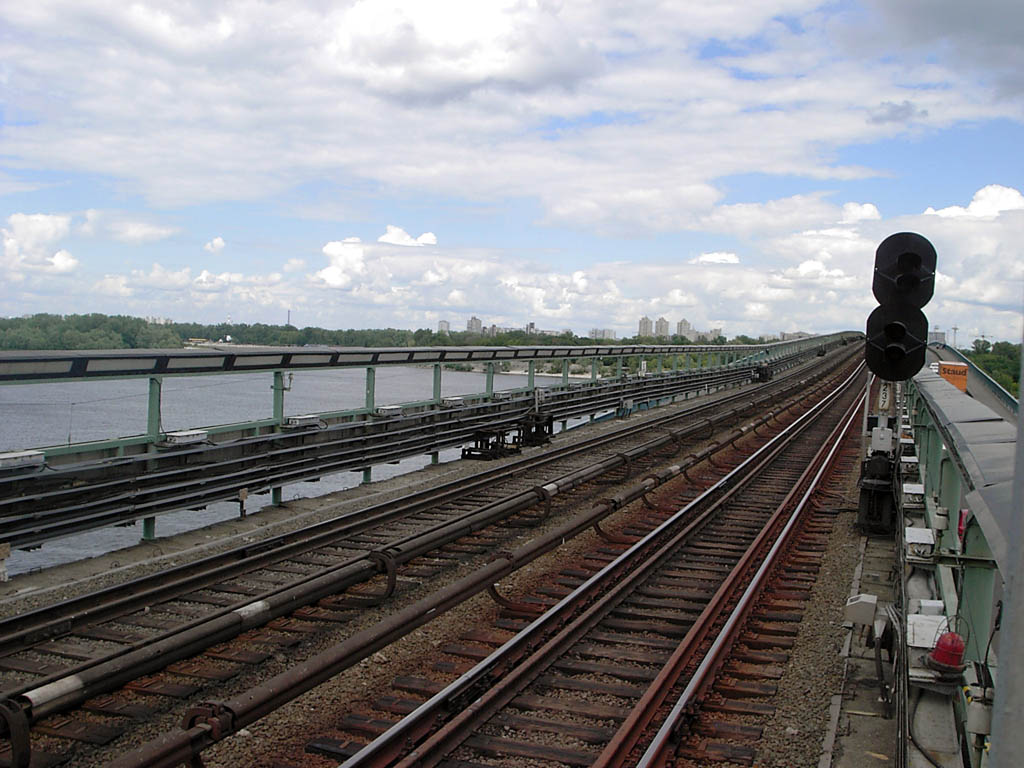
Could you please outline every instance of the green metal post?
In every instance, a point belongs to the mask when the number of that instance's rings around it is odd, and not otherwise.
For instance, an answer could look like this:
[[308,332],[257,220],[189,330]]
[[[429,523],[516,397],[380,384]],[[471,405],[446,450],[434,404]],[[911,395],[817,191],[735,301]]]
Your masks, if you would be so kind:
[[617,358],[616,371],[616,379],[623,379],[624,359],[621,355]]
[[675,374],[679,369],[679,354],[673,354],[672,359],[672,370]]
[[961,479],[959,471],[951,456],[947,453],[943,457],[939,467],[938,492],[938,504],[947,510],[948,527],[942,532],[940,546],[945,549],[955,549],[957,545],[957,532],[958,514],[961,504]]
[[[284,394],[285,390],[284,381],[284,371],[278,370],[273,372],[273,418],[278,425],[277,430],[284,421]],[[271,488],[271,504],[279,507],[282,503],[282,488],[279,486]]]
[[527,380],[527,385],[531,392],[535,389],[535,373],[536,365],[534,360],[530,360],[528,363]]
[[941,437],[934,426],[928,428],[929,433],[928,452],[926,458],[926,466],[930,471],[925,472],[924,480],[926,497],[939,494],[940,463],[944,454]]
[[[562,360],[562,387],[568,387],[569,367],[569,360],[567,358]],[[563,420],[561,423],[561,427],[563,432],[567,430],[567,420]]]
[[591,364],[591,380],[595,382],[598,380],[599,368],[599,358],[593,358]]
[[[964,542],[964,554],[968,556],[967,565],[964,569],[960,603],[960,610],[971,629],[966,640],[966,659],[980,661],[984,659],[993,618],[994,594],[996,571],[992,553],[976,520],[972,519],[965,531]],[[990,561],[991,567],[986,567],[982,564],[977,564],[979,559]],[[955,530],[956,523],[951,520],[949,525]]]
[[494,388],[493,384],[494,376],[494,363],[489,361],[486,365],[486,393],[489,398],[493,395]]
[[[162,379],[158,377],[149,377],[148,389],[147,435],[150,441],[146,452],[155,452],[155,442],[160,438],[161,424],[161,401]],[[156,539],[155,526],[155,516],[143,518],[142,525],[142,539],[147,542]],[[153,468],[155,463],[151,462],[149,468]]]
[[657,357],[657,373],[659,374],[663,373],[664,369],[664,357],[661,353]]
[[[433,401],[436,405],[440,405],[442,397],[442,368],[440,363],[433,365]],[[439,464],[439,452],[434,451],[429,454],[432,466]]]
[[[368,413],[373,413],[375,409],[375,368],[371,367],[367,367],[365,381],[365,407]],[[372,467],[368,467],[363,470],[362,479],[363,484],[369,484],[372,479]]]
[[366,367],[365,388],[365,407],[368,412],[372,413],[375,408],[375,367]]

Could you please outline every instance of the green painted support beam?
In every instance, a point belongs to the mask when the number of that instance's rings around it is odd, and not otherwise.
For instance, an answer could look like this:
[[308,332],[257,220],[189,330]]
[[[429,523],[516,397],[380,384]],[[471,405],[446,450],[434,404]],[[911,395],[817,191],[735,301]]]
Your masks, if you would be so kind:
[[[148,384],[147,437],[149,441],[147,452],[151,453],[156,451],[154,443],[160,439],[161,431],[161,411],[162,379],[158,377],[149,377]],[[156,520],[153,516],[143,518],[142,537],[143,541],[153,541],[156,537]],[[120,448],[123,455],[123,447]]]
[[[286,389],[284,381],[284,370],[278,370],[273,372],[273,412],[272,417],[278,426],[276,427],[275,431],[280,431],[281,426],[284,422],[284,396]],[[281,506],[283,499],[281,486],[271,487],[271,504],[274,506]]]
[[375,408],[375,368],[369,367],[366,368],[365,383],[365,407],[367,411],[372,413]]
[[593,358],[591,361],[591,381],[596,382],[598,379],[600,362],[598,358]]
[[494,389],[494,362],[487,362],[486,367],[486,393],[489,399],[493,395]]
[[562,364],[562,386],[568,386],[569,380],[569,359],[563,359]]
[[527,386],[532,392],[535,388],[535,379],[536,365],[535,361],[531,360],[528,362],[527,379]]
[[[966,658],[975,661],[984,661],[994,614],[996,576],[997,570],[991,567],[972,565],[969,559],[963,567],[960,603],[960,610],[970,628],[969,636],[965,638],[966,642]],[[978,522],[974,518],[966,528],[964,538],[964,554],[972,558],[980,558],[989,562],[994,558]],[[957,524],[951,520],[950,525],[955,530]]]
[[433,402],[440,405],[442,394],[442,369],[441,364],[437,363],[433,367]]

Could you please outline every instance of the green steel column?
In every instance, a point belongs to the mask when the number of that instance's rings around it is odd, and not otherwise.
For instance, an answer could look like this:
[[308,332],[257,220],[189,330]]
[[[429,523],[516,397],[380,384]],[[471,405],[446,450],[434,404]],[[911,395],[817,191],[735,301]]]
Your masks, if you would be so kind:
[[[284,420],[284,371],[276,370],[273,374],[273,418],[277,424],[279,429]],[[274,506],[280,506],[282,502],[282,488],[279,486],[271,488],[271,504]]]
[[947,454],[942,460],[939,466],[938,491],[938,504],[947,510],[948,520],[947,529],[942,532],[940,544],[944,549],[957,549],[957,529],[958,517],[961,499],[961,478],[953,458]]
[[[149,377],[148,385],[147,435],[150,441],[146,452],[155,452],[155,442],[160,438],[161,424],[161,401],[162,379],[158,377]],[[155,516],[143,518],[142,525],[142,540],[151,541],[156,538],[155,529]],[[152,461],[149,468],[153,468]]]
[[[440,362],[433,365],[433,400],[436,405],[440,405],[442,396],[442,368]],[[431,464],[435,465],[439,463],[439,453],[433,450],[430,454]]]
[[[569,369],[569,360],[567,358],[562,360],[562,387],[568,387]],[[561,427],[563,432],[567,430],[567,420],[562,420]]]
[[623,379],[624,358],[621,356],[617,358],[616,379]]
[[[964,553],[967,557],[967,564],[963,572],[963,579],[960,600],[960,612],[967,622],[970,629],[966,642],[966,660],[980,661],[984,658],[992,623],[995,598],[994,593],[996,570],[991,551],[976,520],[972,519],[965,531],[964,542]],[[951,527],[955,530],[956,524],[951,520]]]
[[[368,413],[373,413],[375,409],[375,368],[371,367],[366,367],[365,390],[365,407]],[[372,467],[368,467],[363,470],[362,481],[365,484],[369,484],[372,479]]]
[[598,380],[599,366],[599,358],[593,358],[591,362],[591,381],[595,382]]
[[528,363],[527,380],[527,385],[531,392],[535,389],[535,371],[536,365],[534,360],[530,360]]
[[657,357],[657,373],[659,374],[663,373],[664,368],[663,361],[664,357],[661,353]]
[[679,357],[678,353],[672,355],[672,370],[674,373],[679,371]]
[[367,411],[372,413],[375,408],[375,367],[366,367],[365,390],[365,407]]
[[940,463],[944,454],[941,437],[935,427],[928,427],[929,436],[928,453],[926,459],[927,470],[924,477],[926,497],[938,494],[939,489]]
[[494,363],[489,361],[486,365],[486,393],[489,398],[493,395]]

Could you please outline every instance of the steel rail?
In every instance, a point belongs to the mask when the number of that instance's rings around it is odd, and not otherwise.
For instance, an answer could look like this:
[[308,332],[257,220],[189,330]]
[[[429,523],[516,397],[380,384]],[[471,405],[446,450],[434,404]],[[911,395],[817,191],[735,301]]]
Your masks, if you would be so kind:
[[[714,503],[754,477],[751,469],[765,464],[851,386],[864,365],[860,365],[857,372],[749,458],[618,557],[473,668],[343,763],[341,768],[391,765],[402,753],[408,753],[395,764],[399,768],[436,765],[480,723],[510,701],[522,687],[600,620],[604,612],[619,601],[675,551],[680,543],[712,515]],[[682,518],[691,520],[680,532],[671,531]],[[693,509],[709,507],[692,520]],[[660,543],[667,532],[671,532],[670,542]],[[438,726],[453,709],[457,714]]]
[[[156,670],[177,659],[187,656],[277,616],[291,612],[296,606],[308,603],[368,578],[378,572],[379,564],[369,553],[363,557],[354,558],[277,590],[270,591],[234,609],[229,608],[180,628],[125,648],[114,656],[85,663],[47,679],[7,692],[20,702],[30,720],[34,721],[131,680],[139,675]],[[406,562],[443,542],[451,541],[515,511],[499,502],[482,508],[467,519],[460,519],[430,529],[430,534],[406,538],[382,548],[396,563]],[[578,470],[566,476],[572,479],[563,490],[586,480],[586,474]],[[522,494],[521,508],[532,506],[538,499]],[[666,436],[653,441],[657,447],[674,438]],[[549,494],[554,495],[559,486],[552,484]],[[617,457],[619,463],[629,459],[621,454]],[[591,476],[600,473],[590,470]]]
[[[443,503],[520,474],[528,469],[552,464],[587,452],[610,443],[713,411],[713,415],[649,442],[651,451],[677,439],[691,436],[770,402],[774,396],[769,390],[752,397],[751,393],[736,393],[720,400],[643,423],[626,425],[612,432],[550,451],[541,456],[522,458],[493,470],[486,470],[471,477],[345,514],[339,517],[238,548],[87,595],[0,621],[0,656],[18,650],[18,639],[40,634],[43,627],[74,618],[78,625],[104,618],[133,604],[144,605],[163,599],[167,599],[266,562],[282,558],[298,549],[323,545],[402,515]],[[593,469],[586,466],[551,481],[559,491],[567,490]],[[622,457],[617,454],[593,466],[597,469],[610,469],[622,464]],[[820,376],[804,377],[794,385],[777,379],[774,389],[801,385]],[[198,569],[209,572],[197,581],[187,576]],[[542,501],[540,492],[531,489],[535,501]],[[119,601],[119,595],[128,595],[129,603]],[[722,411],[722,406],[743,405]],[[643,452],[642,446],[635,449],[637,455]]]
[[[430,490],[408,495],[301,529],[240,547],[199,561],[174,567],[159,574],[105,589],[90,595],[0,621],[0,655],[9,652],[10,642],[19,634],[33,629],[41,621],[47,625],[66,617],[75,617],[81,622],[102,618],[104,607],[115,593],[128,592],[139,597],[138,603],[171,597],[195,586],[183,582],[181,591],[175,584],[196,568],[212,568],[222,563],[235,564],[241,569],[250,558],[272,548],[281,547],[296,541],[306,542],[308,546],[323,545],[342,535],[358,532],[361,528],[350,528],[355,519],[379,515],[396,506],[406,508],[403,513],[416,511],[413,506],[420,502],[424,508],[512,477],[531,467],[553,463],[588,451],[603,444],[712,412],[715,414],[691,425],[684,431],[671,431],[660,441],[666,443],[690,435],[762,406],[774,399],[773,391],[804,384],[826,375],[827,371],[819,371],[794,383],[779,378],[758,393],[738,392],[711,403],[698,404],[693,408],[639,424],[623,426],[613,432],[548,452],[542,456],[519,459],[494,470],[486,470],[466,479],[449,483]],[[219,570],[212,575],[218,580],[231,572]],[[380,523],[390,519],[377,517],[368,522]],[[563,490],[567,481],[555,479]],[[160,585],[157,591],[150,591],[154,582]],[[737,403],[742,407],[721,410]]]
[[[492,563],[461,579],[449,587],[403,610],[397,614],[228,701],[199,703],[187,716],[181,730],[164,735],[113,762],[109,768],[166,768],[196,759],[204,749],[238,731],[421,625],[426,623],[530,561],[560,546],[563,541],[594,525],[623,505],[643,497],[653,488],[699,464],[730,445],[727,440],[712,445],[658,475],[648,475],[638,484],[612,497],[601,500],[593,507],[552,532],[510,553],[498,555]],[[777,409],[738,430],[738,434],[746,434],[778,416],[782,409]]]
[[841,441],[856,417],[864,399],[862,393],[848,408],[768,522],[675,650],[650,686],[636,704],[594,764],[592,768],[609,768],[623,765],[687,668],[691,665],[715,624],[764,549],[771,546],[736,605],[732,610],[668,716],[639,761],[638,768],[659,768],[664,765],[679,733],[679,725],[684,714],[689,712],[698,693],[704,691],[724,660],[724,654],[736,639],[738,629],[766,583],[766,577],[777,561],[779,554],[789,542],[808,500],[816,490],[824,473],[830,468]]
[[[236,498],[240,488],[255,491],[422,454],[467,442],[482,428],[513,429],[530,409],[532,397],[495,405],[498,410],[460,417],[459,411],[482,410],[476,407],[428,411],[394,420],[346,422],[319,432],[276,432],[213,445],[64,465],[43,475],[0,477],[0,522],[0,542],[17,547],[37,544],[65,535],[187,507],[200,507],[219,500]],[[695,376],[651,377],[653,390],[642,396],[653,400],[689,393],[709,386],[722,387],[750,379],[752,369],[742,367]],[[575,398],[569,405],[549,404],[549,412],[559,420],[617,407],[624,394],[618,390],[581,397],[582,387],[561,394]],[[302,443],[312,434],[329,436],[312,443]],[[245,451],[242,455],[217,456]],[[436,421],[439,414],[447,420]]]

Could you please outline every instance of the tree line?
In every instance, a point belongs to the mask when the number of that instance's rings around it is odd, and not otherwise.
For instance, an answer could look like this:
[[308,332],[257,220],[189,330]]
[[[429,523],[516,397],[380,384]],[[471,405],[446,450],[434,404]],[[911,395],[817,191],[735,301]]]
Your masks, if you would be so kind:
[[973,363],[983,370],[1005,389],[1019,399],[1019,382],[1021,366],[1021,345],[1007,342],[999,342],[991,343],[985,339],[974,339],[971,350],[961,350]]
[[[443,334],[428,329],[406,330],[393,328],[333,330],[316,327],[297,328],[290,325],[278,325],[231,323],[208,324],[194,323],[151,323],[142,318],[94,313],[79,315],[39,314],[15,318],[0,318],[0,350],[166,349],[181,348],[191,339],[271,346],[407,347],[412,346],[508,346],[577,345],[639,343],[646,344],[691,343],[685,336],[674,336],[669,339],[657,339],[653,337],[597,341],[568,332],[555,336],[528,333],[520,329],[489,336],[466,331]],[[759,343],[756,339],[740,335],[734,343]],[[725,344],[727,339],[721,336],[712,343]]]

